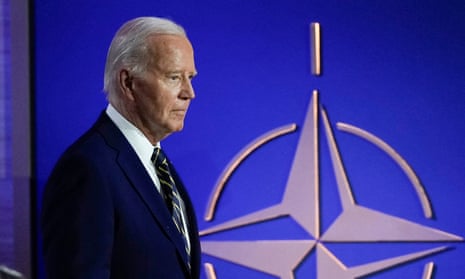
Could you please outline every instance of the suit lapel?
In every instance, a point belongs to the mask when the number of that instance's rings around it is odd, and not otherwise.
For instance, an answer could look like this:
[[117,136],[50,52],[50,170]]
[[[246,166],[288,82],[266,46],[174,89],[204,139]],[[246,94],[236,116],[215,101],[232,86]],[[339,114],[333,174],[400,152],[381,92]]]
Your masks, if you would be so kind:
[[132,186],[139,195],[141,199],[151,212],[155,220],[164,231],[168,237],[178,249],[178,253],[185,259],[184,244],[181,236],[171,219],[171,215],[168,210],[163,199],[159,193],[138,157],[124,136],[103,111],[98,121],[98,130],[106,140],[109,146],[117,151],[117,163],[128,178]]

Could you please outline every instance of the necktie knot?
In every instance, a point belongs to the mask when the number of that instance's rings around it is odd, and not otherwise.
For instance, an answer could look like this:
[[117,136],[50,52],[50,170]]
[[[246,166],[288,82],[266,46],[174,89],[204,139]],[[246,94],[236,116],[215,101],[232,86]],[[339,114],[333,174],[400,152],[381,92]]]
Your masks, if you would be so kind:
[[160,165],[167,165],[166,158],[166,156],[163,151],[159,147],[155,147],[151,157],[151,161],[154,163],[156,167]]

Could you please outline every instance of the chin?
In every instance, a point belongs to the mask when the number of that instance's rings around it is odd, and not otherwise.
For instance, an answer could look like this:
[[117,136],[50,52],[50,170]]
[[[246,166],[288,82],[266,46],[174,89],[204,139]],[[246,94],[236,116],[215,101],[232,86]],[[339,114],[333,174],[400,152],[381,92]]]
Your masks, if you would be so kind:
[[181,124],[176,125],[172,126],[172,127],[171,131],[173,132],[177,132],[182,131],[184,126],[182,122]]

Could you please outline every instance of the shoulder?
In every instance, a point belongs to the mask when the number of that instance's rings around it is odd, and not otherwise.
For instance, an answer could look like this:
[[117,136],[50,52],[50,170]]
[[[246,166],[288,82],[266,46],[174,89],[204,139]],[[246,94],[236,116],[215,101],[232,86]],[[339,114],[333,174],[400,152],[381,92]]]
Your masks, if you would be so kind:
[[102,172],[103,168],[111,167],[110,162],[115,161],[118,154],[118,150],[108,144],[107,137],[114,137],[114,134],[118,132],[117,128],[111,127],[112,123],[109,119],[102,114],[92,127],[82,135],[63,152],[56,163],[49,177],[49,182],[64,179],[69,180],[74,177],[97,175]]
[[67,148],[62,154],[57,164],[58,165],[65,163],[71,160],[85,161],[89,163],[102,160],[108,157],[114,157],[117,152],[117,149],[109,143],[109,138],[122,140],[123,136],[116,126],[111,121],[104,111],[92,126],[69,146]]

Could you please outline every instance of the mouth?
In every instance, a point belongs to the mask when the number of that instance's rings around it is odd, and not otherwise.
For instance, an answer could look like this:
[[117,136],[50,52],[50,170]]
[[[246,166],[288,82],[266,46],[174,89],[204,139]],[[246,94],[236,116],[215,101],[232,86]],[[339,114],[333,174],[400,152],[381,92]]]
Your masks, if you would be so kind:
[[173,110],[172,112],[175,116],[180,117],[184,117],[187,111],[188,110],[182,109],[176,109],[178,110]]

